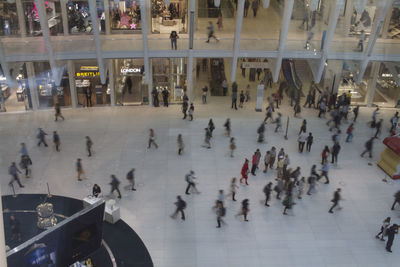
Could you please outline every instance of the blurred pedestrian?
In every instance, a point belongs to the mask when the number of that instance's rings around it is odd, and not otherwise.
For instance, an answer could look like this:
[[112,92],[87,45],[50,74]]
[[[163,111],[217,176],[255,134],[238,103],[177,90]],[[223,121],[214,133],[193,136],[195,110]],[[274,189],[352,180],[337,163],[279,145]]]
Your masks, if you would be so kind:
[[121,198],[121,194],[119,188],[120,182],[114,174],[112,174],[111,177],[111,182],[109,184],[111,185],[111,189],[110,194],[113,194],[114,191],[117,191],[118,195],[118,198]]
[[181,133],[180,135],[179,133],[177,138],[178,150],[178,155],[181,155],[184,149],[184,143],[182,137]]
[[337,206],[339,205],[339,201],[341,200],[341,190],[339,187],[334,193],[333,199],[330,201],[334,203],[333,204],[330,209],[329,212],[329,213],[333,213],[333,209]]
[[60,140],[59,134],[55,131],[53,131],[53,142],[55,146],[57,152],[59,152]]
[[131,188],[132,191],[136,191],[135,186],[135,168],[133,168],[127,173],[126,178],[130,184]]
[[77,177],[78,181],[82,181],[82,180],[81,176],[85,174],[83,168],[82,163],[80,158],[78,158],[76,164]]
[[171,218],[175,219],[179,212],[181,213],[181,219],[184,220],[185,220],[185,217],[184,210],[186,207],[186,203],[178,194],[177,199],[178,200],[174,203],[176,207],[176,209],[174,213],[170,216]]
[[61,111],[60,104],[57,102],[54,107],[55,107],[55,121],[59,120],[58,119],[58,117],[62,118],[63,122],[64,120],[64,118],[62,114],[61,115]]
[[153,145],[154,145],[156,149],[158,148],[158,144],[155,142],[156,138],[156,136],[154,131],[151,127],[149,130],[149,134],[148,149],[150,149],[152,144]]
[[38,128],[38,131],[37,138],[39,141],[37,145],[39,146],[43,143],[46,148],[48,146],[46,142],[45,137],[48,134],[44,132],[42,128]]
[[86,138],[86,149],[88,153],[88,157],[91,157],[92,155],[92,149],[93,143],[90,137],[88,136],[84,137]]
[[21,172],[16,165],[16,163],[14,162],[12,162],[10,167],[9,168],[9,173],[12,177],[12,178],[9,183],[10,187],[12,185],[15,180],[18,184],[20,188],[24,188],[24,187],[21,183],[19,178],[18,173],[22,173]]

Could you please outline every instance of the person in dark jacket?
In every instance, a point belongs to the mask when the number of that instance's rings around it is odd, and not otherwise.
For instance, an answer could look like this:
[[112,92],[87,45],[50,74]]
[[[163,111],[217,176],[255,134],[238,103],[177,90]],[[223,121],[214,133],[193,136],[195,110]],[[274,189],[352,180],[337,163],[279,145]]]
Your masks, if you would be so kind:
[[86,149],[88,153],[88,157],[91,157],[92,155],[92,149],[93,143],[90,137],[88,136],[84,137],[86,138]]
[[341,189],[339,188],[334,192],[334,196],[332,200],[330,201],[334,203],[333,204],[330,209],[329,212],[329,213],[333,213],[333,208],[334,208],[338,205],[340,200],[341,200],[341,194],[340,196]]
[[176,207],[176,209],[174,213],[170,216],[171,218],[175,219],[179,212],[181,213],[181,219],[184,220],[185,220],[185,217],[184,210],[186,207],[186,203],[178,194],[177,199],[178,200],[174,203]]
[[247,17],[248,11],[250,6],[250,2],[249,0],[245,0],[244,7],[244,15],[242,16]]
[[60,103],[59,105],[58,101],[55,105],[55,121],[59,120],[58,119],[58,117],[62,118],[63,121],[64,119],[64,118],[62,114],[61,113]]
[[9,168],[9,173],[12,177],[11,182],[10,180],[9,185],[12,185],[14,181],[18,181],[17,182],[21,189],[22,188],[24,187],[21,183],[18,176],[18,173],[22,173],[21,172],[17,167],[15,162],[12,162],[11,166]]
[[171,49],[173,50],[175,46],[175,50],[177,50],[177,40],[179,37],[176,31],[171,31],[170,35],[171,43]]
[[128,93],[131,94],[132,94],[132,81],[130,77],[126,77],[126,86],[128,90]]
[[335,143],[332,148],[332,159],[331,163],[333,164],[334,162],[337,166],[338,157],[338,153],[339,154],[341,148],[339,144],[339,142],[335,142]]
[[187,101],[184,100],[182,104],[182,112],[184,115],[183,119],[186,119],[187,115],[188,106],[189,106]]
[[109,184],[111,185],[111,189],[110,194],[113,194],[114,191],[117,191],[118,194],[118,198],[121,198],[121,194],[119,188],[120,181],[117,178],[114,174],[110,176],[111,178],[111,182]]
[[393,224],[387,231],[386,233],[388,237],[388,240],[386,246],[386,250],[391,253],[392,253],[391,247],[392,247],[394,239],[395,234],[397,234],[399,226],[397,224]]
[[169,92],[165,87],[163,91],[162,90],[163,103],[164,107],[168,107],[168,102]]
[[264,187],[263,191],[265,195],[265,206],[271,206],[268,203],[269,199],[270,201],[270,197],[272,190],[272,184],[273,186],[272,182],[270,182]]
[[25,177],[28,178],[30,177],[30,170],[29,166],[32,165],[32,162],[29,156],[27,155],[23,155],[22,157],[21,155],[20,167],[25,170]]
[[311,151],[311,147],[313,143],[313,136],[311,132],[310,131],[308,138],[307,136],[306,147],[306,151],[309,152]]
[[135,178],[134,171],[135,173],[135,168],[133,168],[127,173],[126,178],[129,182],[131,186],[131,190],[134,191],[136,191],[135,186]]
[[249,199],[244,199],[241,204],[242,204],[242,206],[240,212],[235,216],[238,216],[243,215],[244,217],[244,221],[248,222],[247,216],[249,211]]
[[45,137],[48,134],[44,132],[42,128],[38,128],[38,131],[37,138],[39,141],[37,145],[40,146],[41,144],[42,142],[46,148],[48,146],[46,142]]
[[233,82],[232,87],[232,103],[231,108],[233,109],[234,107],[236,111],[237,109],[237,93],[238,89],[237,88],[238,86],[236,82]]
[[395,198],[391,208],[391,210],[394,210],[396,203],[400,204],[400,191],[397,191],[395,195],[394,194],[394,198]]
[[53,131],[53,142],[55,146],[57,152],[59,152],[60,140],[59,134],[55,131]]
[[373,142],[375,138],[376,137],[373,137],[369,139],[365,144],[365,149],[361,154],[360,156],[363,157],[365,153],[369,152],[369,157],[372,158],[372,154]]
[[97,198],[101,192],[101,189],[99,185],[95,184],[94,185],[92,189],[92,195]]

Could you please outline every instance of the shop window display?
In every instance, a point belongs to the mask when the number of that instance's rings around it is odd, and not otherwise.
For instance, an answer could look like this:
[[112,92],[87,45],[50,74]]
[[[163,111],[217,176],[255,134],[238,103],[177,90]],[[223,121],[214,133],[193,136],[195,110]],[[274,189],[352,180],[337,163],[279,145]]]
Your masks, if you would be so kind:
[[0,2],[0,35],[3,36],[7,36],[18,35],[19,26],[18,23],[17,14],[16,3],[12,1],[2,0]]
[[90,15],[88,1],[69,1],[67,4],[68,22],[68,26],[70,34],[92,34],[93,29],[92,26],[92,19]]
[[106,85],[101,85],[100,74],[97,64],[97,61],[81,61],[75,63],[75,83],[77,94],[78,103],[80,106],[89,107],[97,105],[106,105],[110,104],[110,95],[111,91],[109,87],[109,83],[107,78]]
[[153,90],[156,90],[158,93],[159,103],[162,103],[162,92],[165,88],[169,93],[169,102],[178,102],[182,101],[183,94],[186,92],[186,71],[187,67],[186,58],[158,58],[156,59],[152,59],[153,83]]
[[36,4],[33,0],[28,0],[23,2],[23,6],[25,19],[27,35],[30,36],[38,36],[42,35],[42,33],[38,15]]
[[128,31],[139,31],[140,33],[141,27],[140,4],[140,0],[133,0],[119,1],[115,0],[110,2],[110,19],[111,29],[113,33],[118,33]]
[[68,75],[65,69],[60,84],[61,85],[56,86],[53,78],[49,62],[34,62],[35,76],[35,85],[38,91],[39,101],[39,107],[44,108],[49,107],[53,107],[57,102],[62,106],[71,106],[71,97],[69,85]]
[[170,33],[175,30],[178,33],[187,33],[187,0],[170,0],[168,6],[167,1],[163,0],[152,0],[151,4],[152,24],[152,33]]

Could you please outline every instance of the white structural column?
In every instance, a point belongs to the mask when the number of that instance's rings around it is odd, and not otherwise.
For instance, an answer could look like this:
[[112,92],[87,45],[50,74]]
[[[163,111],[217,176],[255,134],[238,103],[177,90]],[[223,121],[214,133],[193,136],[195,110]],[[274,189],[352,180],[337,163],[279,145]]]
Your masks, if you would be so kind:
[[278,53],[273,80],[276,82],[278,81],[280,69],[282,64],[283,55],[284,49],[285,51],[287,37],[293,8],[294,2],[294,0],[285,0],[284,6],[284,10],[282,26],[280,34],[279,46]]
[[234,82],[236,79],[236,73],[238,60],[238,56],[240,47],[240,37],[241,33],[242,25],[244,10],[244,6],[245,0],[237,0],[239,1],[238,6],[236,22],[236,27],[234,39],[233,49],[233,53],[231,67],[231,82]]
[[1,38],[0,40],[0,62],[3,72],[4,76],[6,77],[6,81],[9,86],[12,87],[13,85],[12,86],[13,81],[11,76],[10,74],[8,62],[7,62],[5,57],[3,44]]
[[194,95],[193,91],[194,89],[193,74],[193,52],[194,30],[194,24],[193,26],[194,20],[195,4],[195,0],[190,0],[189,13],[189,40],[187,70],[187,83],[186,81],[187,87],[187,95],[191,103],[194,99]]
[[388,11],[392,5],[394,0],[386,0],[383,7],[378,14],[376,14],[377,19],[374,22],[369,39],[368,44],[364,52],[364,59],[363,59],[360,67],[360,71],[358,76],[357,83],[358,84],[360,83],[364,74],[372,53],[375,44],[377,39],[378,38],[382,28],[386,15]]
[[50,65],[52,73],[52,77],[55,82],[56,86],[59,86],[61,81],[61,75],[63,75],[58,72],[62,71],[58,69],[55,63],[53,50],[52,47],[50,39],[50,33],[48,25],[48,22],[46,14],[46,9],[44,4],[44,0],[35,0],[36,5],[40,24],[44,41],[48,55],[48,58]]
[[24,13],[22,2],[22,0],[16,0],[16,4],[17,12],[18,21],[21,37],[25,37],[26,35],[26,26],[24,18],[25,18]]
[[[6,267],[7,265],[6,251],[5,242],[4,222],[3,216],[2,199],[0,195],[0,266],[2,266]],[[0,187],[0,194],[1,192],[1,185]]]
[[68,60],[67,63],[67,68],[69,80],[69,84],[70,90],[72,107],[75,108],[78,106],[77,97],[76,85],[75,80],[75,68],[74,64],[72,60]]
[[110,23],[111,23],[110,18],[110,13],[109,0],[104,0],[104,5],[105,21],[105,31],[106,35],[107,35],[111,34]]
[[371,71],[372,77],[368,82],[367,89],[367,106],[370,107],[372,106],[374,96],[375,92],[376,85],[379,74],[379,68],[381,63],[379,62],[373,62]]
[[346,7],[345,5],[346,10],[345,17],[344,28],[342,32],[343,32],[343,36],[348,36],[350,31],[351,22],[351,18],[353,14],[354,3],[354,0],[347,0],[346,3]]
[[115,96],[114,79],[114,72],[113,59],[109,59],[107,63],[108,65],[109,84],[110,88],[110,101],[111,106],[115,106]]
[[96,1],[94,0],[88,0],[89,6],[90,17],[91,17],[93,31],[95,44],[96,51],[96,55],[98,63],[101,83],[104,84],[106,83],[106,73],[105,66],[102,54],[101,43],[101,41],[99,35],[99,27],[97,17],[97,10]]
[[388,12],[387,16],[386,16],[383,24],[381,37],[383,38],[387,38],[387,36],[389,28],[392,15],[393,11],[393,5],[391,5],[388,11]]
[[26,66],[28,78],[28,82],[31,99],[32,104],[32,108],[33,110],[37,110],[39,106],[38,94],[35,82],[35,74],[33,62],[25,62]]
[[62,21],[63,31],[64,35],[69,35],[68,21],[68,17],[67,10],[66,1],[62,0],[60,0],[61,11]]
[[316,83],[319,83],[321,79],[325,65],[329,48],[335,31],[340,11],[343,5],[343,0],[335,0],[335,7],[333,10],[333,14],[330,14],[330,18],[328,26],[328,28],[323,45],[323,49],[322,54],[317,73],[315,80]]
[[147,20],[146,5],[146,0],[140,0],[140,10],[142,25],[142,35],[143,45],[144,61],[145,77],[145,81],[149,86],[148,85],[149,97],[149,105],[153,104],[152,103],[151,93],[152,89],[152,83],[150,83],[150,82],[152,78],[150,68],[148,50],[148,38],[147,23],[143,23],[148,21]]

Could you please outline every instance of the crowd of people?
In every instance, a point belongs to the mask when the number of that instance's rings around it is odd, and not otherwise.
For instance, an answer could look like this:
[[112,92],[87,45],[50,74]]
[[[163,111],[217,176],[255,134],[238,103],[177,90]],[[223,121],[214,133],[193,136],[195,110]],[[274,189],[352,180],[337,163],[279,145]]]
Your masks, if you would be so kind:
[[[249,174],[256,176],[261,172],[275,177],[275,182],[269,180],[261,190],[265,197],[264,203],[265,207],[270,207],[273,194],[277,200],[282,200],[282,214],[287,215],[293,208],[297,201],[302,201],[304,193],[309,196],[316,193],[316,186],[324,177],[324,184],[330,184],[329,173],[332,164],[337,165],[341,148],[341,128],[345,122],[351,122],[346,131],[346,142],[351,142],[358,114],[359,106],[353,108],[353,118],[349,118],[351,99],[351,94],[343,94],[339,96],[331,94],[327,90],[321,91],[312,83],[303,107],[315,108],[319,118],[328,111],[332,118],[325,123],[332,134],[332,144],[326,144],[321,152],[321,159],[320,168],[317,167],[318,163],[313,164],[309,172],[303,170],[308,166],[291,166],[290,156],[284,148],[271,145],[262,158],[262,152],[260,148],[256,149],[250,160],[246,157],[242,166],[238,171],[240,178],[235,177],[231,178],[229,186],[229,193],[225,194],[224,190],[219,190],[217,199],[212,209],[215,213],[218,229],[227,224],[224,219],[227,213],[226,202],[229,195],[234,203],[241,186],[249,186]],[[256,129],[257,137],[256,141],[260,144],[265,143],[265,132],[268,125],[273,125],[274,130],[273,134],[280,135],[282,113],[276,111],[283,97],[283,91],[286,87],[280,86],[282,94],[278,94],[278,102],[274,96],[267,98],[268,105],[265,118]],[[314,138],[306,119],[303,119],[298,134],[298,153],[311,153]],[[365,150],[360,154],[361,158],[367,153],[372,157],[373,141],[381,136],[383,121],[379,116],[379,107],[373,111],[370,127],[376,129],[375,135],[367,138],[365,145]],[[398,224],[390,225],[390,217],[384,221],[381,231],[375,236],[383,241],[385,236],[389,237],[385,249],[390,252],[394,237],[398,230]],[[30,177],[31,173],[30,168],[32,162],[25,144],[21,143],[20,155],[21,159],[19,165],[25,172],[26,179]],[[185,175],[186,186],[185,195],[200,194],[194,169]],[[236,148],[235,139],[232,135],[232,127],[229,117],[223,125],[225,137],[229,139],[229,156],[234,158],[234,152]],[[186,219],[184,210],[189,207],[182,196],[178,195],[175,204],[176,208],[171,218],[175,219],[180,213],[182,221]],[[211,149],[211,142],[216,126],[211,118],[205,128],[204,148]],[[332,213],[337,209],[341,209],[340,203],[342,199],[342,188],[336,188],[333,192],[332,203],[327,212]],[[244,221],[249,222],[250,198],[244,198],[235,217],[243,216]],[[16,163],[12,162],[8,172],[12,178],[9,184],[17,182],[20,187],[24,187],[19,178],[20,171]],[[115,174],[110,174],[110,196],[116,191],[121,199],[120,182]],[[154,129],[149,129],[148,149],[158,149],[159,145],[156,140],[156,134]],[[86,178],[81,158],[77,158],[76,164],[77,180],[81,181]],[[37,137],[37,146],[48,146],[46,139],[47,134],[42,128],[38,128]],[[135,191],[135,168],[131,168],[126,175],[130,190]],[[177,155],[183,155],[185,146],[183,134],[179,134],[177,138]],[[85,138],[87,157],[93,157],[93,141],[87,135]],[[61,138],[57,132],[53,130],[53,141],[56,152],[61,152]],[[398,120],[398,112],[396,112],[390,120],[391,128],[388,135],[393,135],[396,131]],[[102,191],[99,185],[95,184],[92,190],[93,196],[100,197]],[[182,105],[183,119],[185,119],[189,100],[186,96]],[[392,211],[400,201],[400,190],[395,196]],[[60,108],[56,106],[55,113],[56,122],[59,116],[64,120]],[[192,102],[189,110],[190,120],[193,120],[194,107]],[[299,106],[299,100],[295,99],[292,103]],[[317,102],[315,101],[317,90],[320,94]],[[236,103],[232,103],[232,108],[236,108]],[[300,112],[295,109],[295,116]]]

